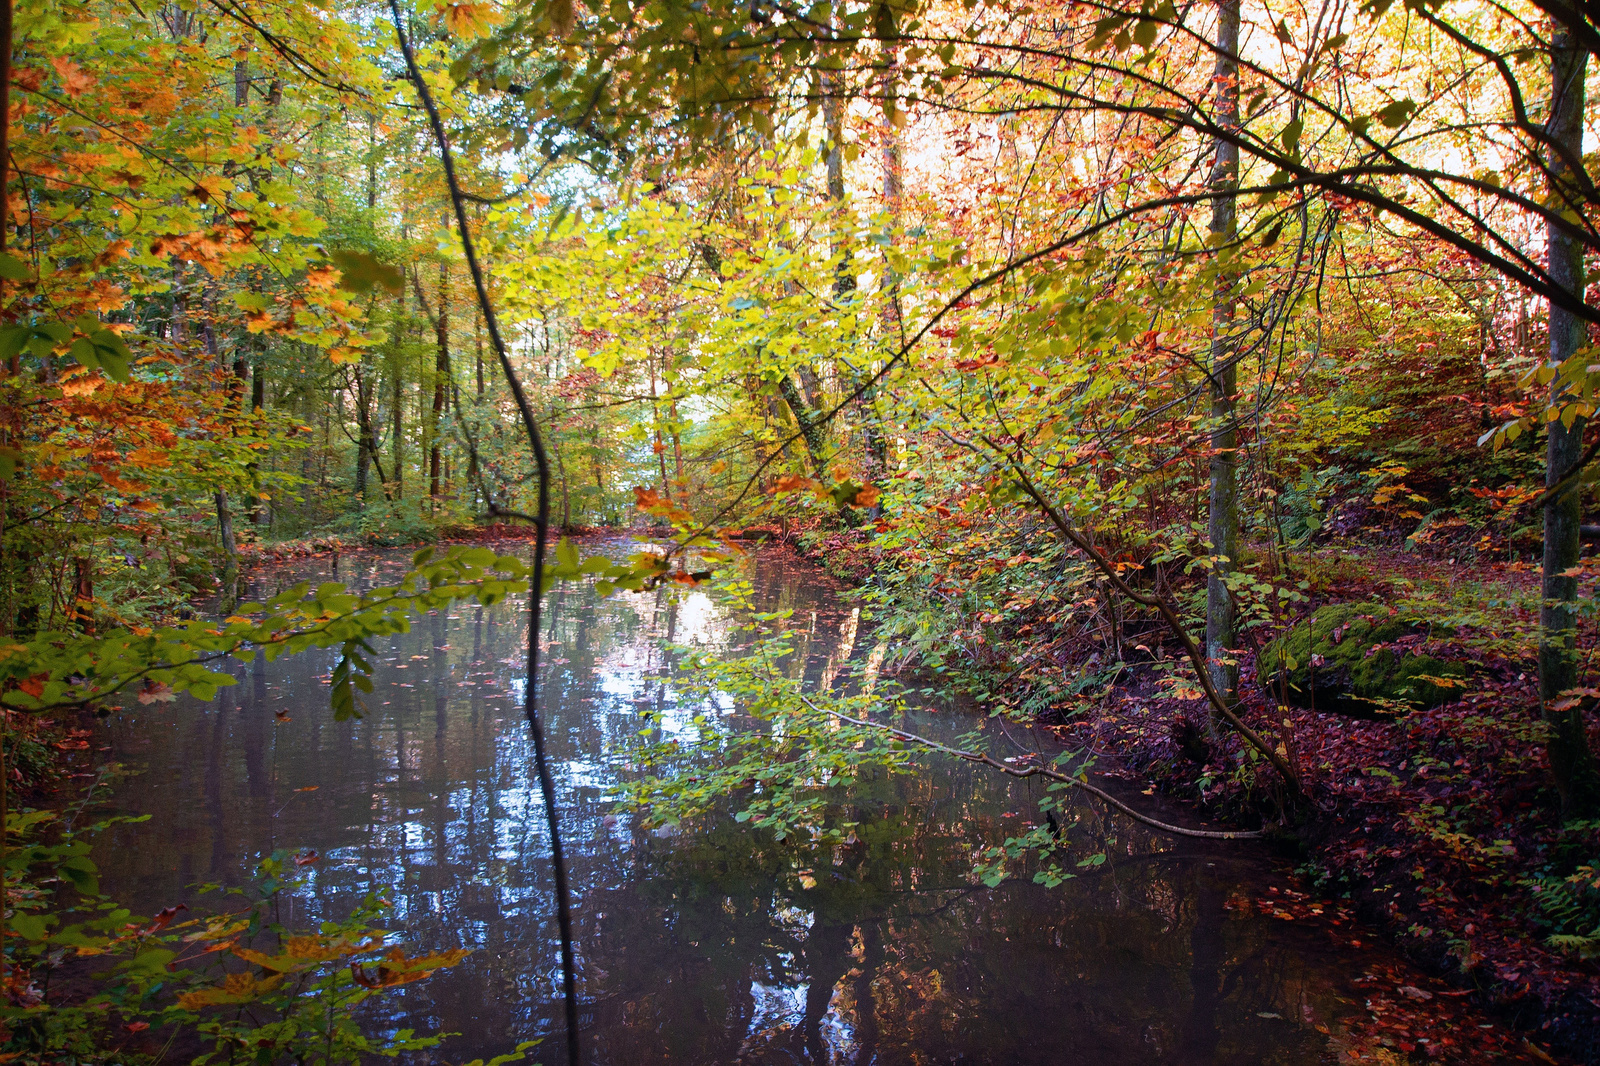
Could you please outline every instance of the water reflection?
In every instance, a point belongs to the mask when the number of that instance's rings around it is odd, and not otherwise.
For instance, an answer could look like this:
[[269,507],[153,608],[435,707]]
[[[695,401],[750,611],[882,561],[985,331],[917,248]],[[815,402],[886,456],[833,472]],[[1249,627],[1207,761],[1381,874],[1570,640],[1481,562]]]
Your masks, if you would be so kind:
[[[984,890],[969,875],[976,850],[1019,830],[1036,811],[1032,786],[941,763],[916,776],[860,782],[849,797],[862,826],[854,843],[825,850],[774,842],[730,819],[672,834],[612,814],[603,792],[620,769],[610,752],[642,726],[641,709],[662,711],[667,729],[692,711],[673,707],[665,642],[722,641],[731,620],[703,591],[598,598],[585,588],[559,588],[549,598],[544,711],[570,845],[581,985],[591,1061],[610,1063],[896,1063],[901,1062],[1308,1063],[1327,1055],[1327,1032],[1350,1002],[1340,992],[1347,965],[1311,933],[1228,910],[1229,893],[1261,871],[1236,852],[1165,840],[1096,814],[1085,830],[1110,861],[1053,891],[1022,882]],[[369,887],[388,886],[413,947],[474,947],[466,962],[388,1000],[407,1026],[460,1032],[443,1053],[451,1062],[504,1051],[521,1039],[558,1033],[560,972],[543,822],[520,705],[524,634],[517,603],[432,615],[387,645],[364,721],[334,724],[325,704],[332,653],[244,666],[216,702],[129,713],[108,723],[118,757],[146,770],[120,788],[115,804],[156,818],[118,831],[99,849],[107,889],[147,910],[190,899],[194,882],[238,882],[242,869],[276,847],[316,848],[324,858],[284,922],[305,924],[348,910]],[[779,556],[757,559],[752,576],[763,608],[791,607],[805,636],[792,665],[816,685],[836,684],[845,661],[870,655],[857,615],[813,575]],[[343,579],[383,585],[407,566],[404,554],[344,557]],[[326,562],[265,572],[255,593],[326,574]]]

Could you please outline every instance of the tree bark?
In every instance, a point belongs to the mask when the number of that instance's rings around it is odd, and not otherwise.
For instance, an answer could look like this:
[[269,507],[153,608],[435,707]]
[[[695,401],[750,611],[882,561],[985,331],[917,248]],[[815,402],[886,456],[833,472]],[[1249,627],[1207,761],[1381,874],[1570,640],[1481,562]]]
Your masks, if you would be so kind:
[[[1585,715],[1588,702],[1562,695],[1578,683],[1575,603],[1578,587],[1575,571],[1579,563],[1582,484],[1576,477],[1560,491],[1551,494],[1544,506],[1544,538],[1541,625],[1539,656],[1542,715],[1549,728],[1548,755],[1565,817],[1585,818],[1600,812],[1600,772],[1587,741]],[[1582,153],[1587,55],[1566,27],[1558,26],[1552,38],[1552,96],[1547,132],[1553,144],[1548,154],[1552,204],[1559,205],[1580,195],[1572,185],[1573,173],[1563,158],[1562,148],[1577,159]],[[1579,242],[1553,223],[1547,225],[1548,272],[1556,285],[1580,298],[1585,288],[1583,249]],[[1585,418],[1549,422],[1546,486],[1555,486],[1581,461]],[[1587,343],[1588,328],[1580,318],[1552,303],[1549,312],[1549,358],[1552,366],[1560,366]],[[1559,404],[1564,390],[1559,374],[1552,385],[1552,404]]]
[[232,613],[237,601],[237,587],[239,571],[236,545],[231,512],[226,492],[219,488],[214,495],[218,523],[219,537],[224,554],[220,613],[224,615]]
[[803,439],[814,476],[822,477],[825,472],[826,442],[822,426],[812,418],[810,406],[801,395],[792,375],[783,373],[778,382],[780,394],[789,407]]
[[391,386],[390,421],[391,445],[391,477],[385,491],[391,501],[398,502],[403,496],[404,450],[404,382],[403,363],[404,335],[409,333],[409,317],[407,313],[405,296],[403,288],[398,298],[398,309],[395,333],[390,355]]
[[371,421],[371,391],[368,383],[369,379],[362,366],[357,366],[354,373],[356,388],[355,400],[357,428],[357,460],[355,480],[355,491],[358,507],[364,508],[368,492],[369,469],[374,448]]
[[[1218,138],[1210,182],[1212,190],[1210,232],[1218,269],[1215,281],[1210,354],[1210,416],[1211,420],[1208,535],[1212,549],[1207,588],[1206,650],[1210,677],[1217,690],[1230,702],[1237,698],[1238,668],[1232,657],[1236,639],[1235,605],[1226,578],[1238,565],[1239,527],[1237,496],[1237,374],[1233,333],[1236,304],[1235,289],[1236,271],[1228,266],[1237,236],[1237,189],[1239,177],[1239,148]],[[1237,127],[1239,119],[1238,55],[1240,24],[1240,0],[1223,0],[1218,6],[1215,120],[1224,127]],[[1214,714],[1210,719],[1213,736],[1221,729]]]
[[[265,353],[258,351],[250,369],[251,397],[251,415],[258,419],[264,413],[265,397]],[[252,486],[256,492],[255,498],[251,501],[250,518],[252,525],[258,525],[261,520],[260,486],[257,474],[259,464],[251,463],[250,467]]]
[[435,321],[436,349],[431,417],[428,433],[430,441],[429,464],[429,495],[436,509],[440,500],[441,461],[440,428],[446,395],[446,387],[451,375],[449,348],[449,266],[441,262],[438,287],[438,309]]

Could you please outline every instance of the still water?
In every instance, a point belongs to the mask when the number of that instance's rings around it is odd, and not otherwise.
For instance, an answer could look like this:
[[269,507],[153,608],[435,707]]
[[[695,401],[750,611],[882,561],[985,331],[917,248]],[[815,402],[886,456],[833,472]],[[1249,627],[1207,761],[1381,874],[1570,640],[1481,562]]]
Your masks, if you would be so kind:
[[[703,590],[596,596],[588,587],[564,586],[549,595],[542,699],[571,865],[587,1060],[597,1063],[1282,1063],[1333,1061],[1347,1017],[1359,1012],[1361,958],[1332,946],[1327,930],[1260,916],[1236,905],[1275,877],[1265,858],[1248,847],[1163,838],[1122,820],[1093,813],[1084,839],[1109,861],[1053,890],[1019,879],[988,890],[970,875],[976,853],[1036,819],[1039,786],[941,760],[917,775],[860,783],[849,798],[869,827],[857,845],[824,850],[775,842],[728,819],[681,833],[648,830],[614,811],[606,790],[625,769],[616,749],[641,728],[643,709],[675,716],[665,642],[722,643],[736,619]],[[370,888],[386,888],[410,949],[474,948],[465,962],[387,998],[376,1024],[457,1033],[437,1053],[440,1062],[496,1055],[531,1037],[548,1036],[537,1058],[562,1062],[559,960],[545,826],[520,704],[525,641],[520,602],[427,616],[385,646],[364,720],[335,724],[327,707],[332,652],[235,666],[240,683],[214,701],[129,711],[108,721],[113,757],[140,771],[116,787],[112,807],[155,817],[107,836],[97,851],[106,890],[144,911],[194,899],[197,882],[238,883],[257,859],[277,848],[315,849],[322,857],[284,922],[303,927],[346,911]],[[815,685],[836,684],[843,664],[871,653],[868,628],[816,571],[779,554],[756,557],[750,575],[763,608],[789,607],[807,635],[791,665]],[[391,583],[410,561],[406,553],[345,555],[336,578],[367,587]],[[333,574],[324,559],[256,571],[253,597]],[[953,735],[976,724],[948,713],[919,726]],[[995,747],[1032,743],[1014,727]]]

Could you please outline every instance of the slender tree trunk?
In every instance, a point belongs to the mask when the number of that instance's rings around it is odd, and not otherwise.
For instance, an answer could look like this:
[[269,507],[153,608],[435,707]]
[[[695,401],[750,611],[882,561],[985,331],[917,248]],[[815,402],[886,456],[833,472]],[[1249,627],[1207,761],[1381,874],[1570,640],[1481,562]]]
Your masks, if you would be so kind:
[[[1225,578],[1239,566],[1239,523],[1237,497],[1237,374],[1234,337],[1236,271],[1228,265],[1234,253],[1237,230],[1238,147],[1218,138],[1210,184],[1213,191],[1210,230],[1218,267],[1215,283],[1210,356],[1211,440],[1208,534],[1212,549],[1207,588],[1206,653],[1211,679],[1217,690],[1230,702],[1237,697],[1238,668],[1232,659],[1236,638],[1235,606]],[[1224,126],[1236,127],[1239,119],[1238,57],[1241,0],[1221,0],[1218,6],[1215,121]],[[1210,720],[1213,734],[1223,726],[1213,714]]]
[[[883,133],[882,162],[883,198],[892,226],[898,228],[901,219],[903,195],[903,162],[899,128],[900,118],[897,94],[897,49],[889,44],[886,57],[883,91]],[[872,383],[862,393],[863,439],[870,461],[870,479],[880,481],[888,475],[888,445],[878,404],[878,386]],[[882,323],[888,335],[890,348],[896,348],[903,331],[899,295],[899,278],[886,257],[883,269],[888,298],[885,302]],[[886,36],[892,39],[899,35],[893,12],[886,6],[884,10]],[[869,519],[876,520],[883,516],[883,505],[878,501],[868,511]]]
[[485,393],[485,384],[483,350],[482,319],[481,310],[475,313],[474,341],[475,345],[476,397],[479,403],[483,401]]
[[404,386],[400,356],[397,352],[392,363],[390,418],[391,448],[391,468],[392,476],[389,486],[389,496],[391,500],[397,502],[403,499],[404,453]]
[[368,377],[361,365],[355,368],[357,439],[357,460],[355,486],[358,507],[364,508],[367,499],[370,459],[372,453],[371,398]]
[[[1600,811],[1600,774],[1586,738],[1586,702],[1563,695],[1578,684],[1575,599],[1579,588],[1575,572],[1579,562],[1582,479],[1576,479],[1564,491],[1550,499],[1544,506],[1543,598],[1539,655],[1542,714],[1549,727],[1549,760],[1566,817],[1589,817]],[[1550,150],[1551,202],[1557,206],[1574,195],[1572,167],[1562,158],[1561,148],[1576,158],[1582,157],[1587,54],[1563,25],[1552,37],[1552,98],[1547,131],[1556,148]],[[1556,285],[1581,298],[1586,288],[1582,245],[1553,222],[1547,227],[1548,271]],[[1547,485],[1556,485],[1581,460],[1585,418],[1550,421],[1547,448]],[[1549,357],[1552,367],[1564,363],[1586,344],[1588,331],[1582,320],[1552,303],[1549,310]],[[1552,403],[1560,403],[1563,391],[1559,376],[1553,385]]]
[[679,413],[678,406],[676,401],[669,406],[669,414],[672,421],[671,435],[674,458],[674,473],[677,487],[680,493],[687,498],[687,479],[685,471],[679,424]]
[[237,587],[239,572],[236,544],[231,512],[226,492],[218,488],[214,495],[217,515],[219,536],[224,556],[223,565],[221,602],[221,614],[226,615],[232,613],[237,599]]
[[[224,486],[214,490],[220,544],[223,554],[223,570],[220,606],[222,615],[231,614],[237,601],[238,560],[237,547],[228,497]],[[218,291],[215,283],[209,283],[201,296],[202,320],[201,326],[204,349],[208,355],[223,363],[215,325]],[[228,410],[231,417],[230,435],[236,435],[244,395],[244,376],[248,371],[247,365],[236,355],[231,368],[232,374],[228,384]]]
[[654,431],[653,449],[658,461],[663,495],[669,502],[674,500],[665,459],[665,444],[658,399],[658,375],[653,355],[650,359],[650,374],[652,418]]
[[570,530],[571,524],[570,491],[561,448],[554,448],[552,453],[556,462],[558,475],[561,485],[561,511],[560,528],[564,531]]
[[[264,411],[265,395],[264,354],[259,349],[247,372],[250,380],[250,413],[257,424]],[[262,508],[260,498],[259,464],[252,462],[248,468],[251,480],[252,496],[249,509],[249,520],[252,526],[259,525],[262,517]],[[243,365],[241,361],[235,363],[236,375],[240,372]]]
[[93,575],[93,560],[86,556],[78,556],[73,559],[73,582],[72,605],[70,611],[70,623],[83,633],[93,635],[96,629],[94,606]]
[[436,508],[440,499],[441,464],[440,428],[448,383],[451,375],[449,348],[449,311],[450,303],[449,268],[447,263],[441,263],[438,287],[438,309],[435,323],[436,349],[430,426],[428,432],[430,441],[429,464],[429,495]]
[[391,475],[387,488],[387,493],[391,501],[397,502],[403,498],[404,452],[404,396],[403,337],[409,333],[405,294],[403,288],[398,298],[399,314],[389,360],[392,386],[390,399]]

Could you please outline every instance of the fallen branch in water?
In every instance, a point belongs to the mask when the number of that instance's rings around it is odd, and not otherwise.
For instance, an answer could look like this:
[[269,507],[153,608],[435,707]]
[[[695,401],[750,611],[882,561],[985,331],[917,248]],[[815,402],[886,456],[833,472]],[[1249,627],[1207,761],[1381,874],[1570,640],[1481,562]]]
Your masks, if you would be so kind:
[[796,697],[813,711],[834,716],[852,724],[885,732],[928,749],[993,768],[1012,777],[1023,778],[1039,776],[1086,792],[1140,823],[1165,833],[1191,838],[1225,840],[1248,840],[1263,838],[1261,831],[1236,831],[1191,829],[1163,822],[1142,813],[1089,782],[1037,765],[1024,768],[1011,766],[984,753],[956,748],[899,728],[854,717],[836,710],[820,707],[801,693],[795,692]]

